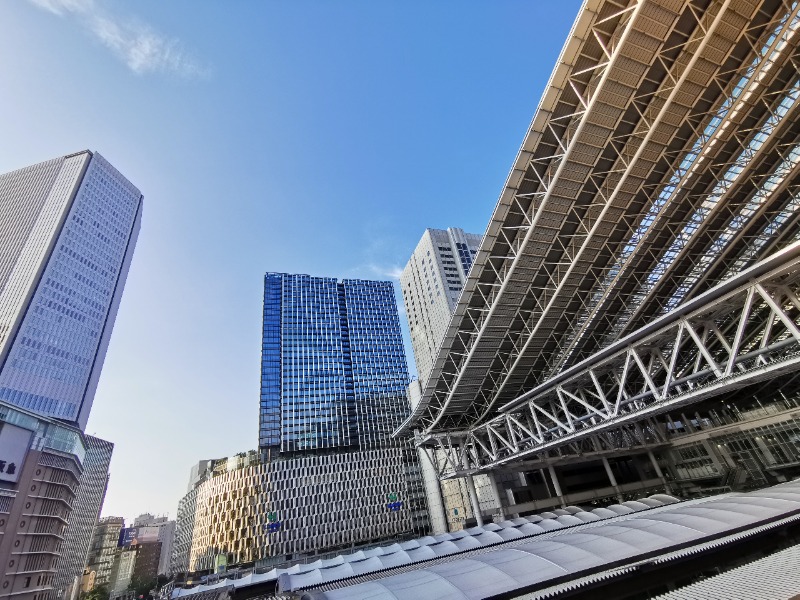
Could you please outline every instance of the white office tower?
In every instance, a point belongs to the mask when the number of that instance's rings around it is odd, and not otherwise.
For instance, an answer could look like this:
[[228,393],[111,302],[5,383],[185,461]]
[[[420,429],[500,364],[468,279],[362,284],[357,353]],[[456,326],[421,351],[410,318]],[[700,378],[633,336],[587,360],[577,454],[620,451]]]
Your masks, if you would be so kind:
[[99,154],[84,151],[0,175],[0,400],[85,428],[140,225],[143,195]]
[[438,351],[481,240],[480,235],[466,233],[457,227],[445,230],[431,229],[426,230],[401,275],[401,286],[408,319],[418,378],[423,387],[430,373]]
[[[457,227],[445,230],[427,228],[402,273],[400,279],[404,303],[410,328],[410,334],[418,376],[408,387],[408,397],[412,408],[417,405],[436,358],[439,349],[481,240],[481,235],[466,233]],[[418,452],[429,510],[429,516],[433,533],[437,534],[461,527],[452,519],[460,513],[461,517],[469,513],[467,503],[462,500],[466,493],[459,481],[440,486],[435,469],[424,452]]]

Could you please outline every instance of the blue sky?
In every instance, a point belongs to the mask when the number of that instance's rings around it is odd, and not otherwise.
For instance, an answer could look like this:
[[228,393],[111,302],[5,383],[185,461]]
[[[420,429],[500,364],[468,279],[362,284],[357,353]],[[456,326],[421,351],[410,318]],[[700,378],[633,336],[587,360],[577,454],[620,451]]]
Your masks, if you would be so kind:
[[0,125],[0,173],[82,149],[98,150],[144,192],[143,225],[87,431],[116,443],[104,514],[131,517],[146,511],[174,515],[192,463],[253,448],[257,443],[262,276],[265,270],[388,280],[399,273],[426,227],[456,227],[482,234],[580,3],[575,0],[393,1],[374,0],[238,2],[75,0],[22,0],[0,3]]

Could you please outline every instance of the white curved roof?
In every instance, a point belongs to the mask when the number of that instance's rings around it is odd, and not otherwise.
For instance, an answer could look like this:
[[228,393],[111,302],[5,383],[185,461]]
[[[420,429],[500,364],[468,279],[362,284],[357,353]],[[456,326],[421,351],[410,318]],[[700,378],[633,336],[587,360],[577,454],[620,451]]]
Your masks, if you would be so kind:
[[[634,513],[576,525],[560,531],[554,531],[508,541],[472,551],[465,555],[439,559],[385,574],[375,573],[365,581],[361,577],[345,588],[346,582],[340,581],[334,585],[314,584],[319,589],[307,592],[305,598],[320,600],[380,600],[425,599],[474,600],[542,584],[565,575],[583,576],[620,562],[631,563],[643,555],[655,552],[665,553],[681,544],[700,544],[714,536],[732,534],[740,528],[756,527],[788,516],[800,509],[800,482],[792,482],[746,494],[732,494],[676,504],[672,498],[659,497],[662,506],[650,509],[646,503],[625,502],[630,509],[642,507]],[[296,575],[288,574],[280,580],[280,590],[297,590],[304,587]],[[515,529],[522,534],[526,529],[577,517],[560,516],[558,520],[546,519],[535,525],[529,523],[500,529]],[[334,582],[326,573],[319,573],[324,582]],[[479,541],[486,534],[471,537]]]
[[[172,595],[173,599],[232,585],[239,587],[277,580],[283,575],[282,585],[292,587],[284,589],[301,589],[403,566],[411,566],[428,561],[475,551],[507,542],[576,526],[599,519],[593,512],[588,512],[578,507],[570,506],[563,509],[502,521],[464,530],[440,534],[368,549],[280,569],[273,569],[266,573],[248,575],[240,579],[225,579],[213,584],[202,585],[186,589],[176,588]],[[617,517],[616,513],[598,515],[603,519],[610,516]],[[659,498],[669,498],[673,503],[679,500],[662,494]],[[639,511],[648,508],[647,504],[639,503]]]

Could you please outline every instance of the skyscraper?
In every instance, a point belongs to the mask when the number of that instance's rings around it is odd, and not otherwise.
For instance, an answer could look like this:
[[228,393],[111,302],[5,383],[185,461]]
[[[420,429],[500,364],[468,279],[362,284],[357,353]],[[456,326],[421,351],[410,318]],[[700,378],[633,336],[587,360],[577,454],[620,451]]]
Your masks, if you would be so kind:
[[[27,414],[34,413],[81,430],[86,426],[140,226],[143,195],[98,153],[83,151],[0,175],[0,403],[5,408],[10,405]],[[49,575],[37,579],[37,588],[67,591],[82,570],[106,488],[112,443],[81,434],[72,472],[81,484],[71,491],[65,510],[59,512],[58,535],[64,539],[53,547],[59,559],[48,564]],[[52,448],[61,449],[57,439]]]
[[[445,230],[426,229],[400,277],[402,292],[418,376],[408,387],[408,397],[412,407],[417,404],[433,367],[436,357],[481,241],[481,235],[466,233],[457,227]],[[419,452],[420,462],[433,532],[437,534],[463,527],[466,516],[473,517],[468,500],[469,492],[463,480],[439,482],[434,466],[424,454]],[[475,476],[476,493],[481,504],[491,507],[497,503],[491,483],[485,475]]]
[[85,428],[140,225],[143,195],[98,153],[84,151],[0,175],[0,400]]
[[410,328],[410,334],[419,381],[424,385],[431,371],[437,352],[442,341],[481,240],[481,235],[466,233],[457,227],[445,230],[427,228],[402,273],[400,280],[402,293]]
[[53,582],[53,587],[57,590],[64,590],[64,597],[70,597],[70,592],[77,578],[80,577],[87,562],[87,557],[106,493],[109,476],[109,466],[113,450],[113,444],[99,438],[86,435],[86,453],[82,464],[83,468],[67,527],[63,535],[64,539],[61,550],[61,555]]
[[349,280],[274,273],[265,274],[260,412],[259,450],[201,463],[192,470],[189,492],[180,503],[172,570],[200,571],[251,561],[269,565],[304,560],[338,549],[421,535],[429,526],[417,455],[409,442],[392,440],[391,434],[409,414],[405,389],[409,380],[392,282]]
[[405,391],[409,379],[392,282],[349,280],[271,273],[266,273],[265,281],[261,389],[260,447],[288,452],[371,447],[384,443],[407,414]]

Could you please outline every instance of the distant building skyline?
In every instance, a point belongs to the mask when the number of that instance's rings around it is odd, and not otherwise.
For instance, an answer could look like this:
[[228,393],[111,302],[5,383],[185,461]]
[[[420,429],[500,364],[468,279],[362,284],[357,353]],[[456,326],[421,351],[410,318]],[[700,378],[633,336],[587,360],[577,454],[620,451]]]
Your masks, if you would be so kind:
[[90,412],[140,226],[143,194],[97,152],[82,151],[0,175],[0,399],[43,415],[62,419],[84,429]]
[[94,530],[86,565],[87,571],[96,573],[91,587],[109,584],[113,565],[119,542],[120,533],[125,524],[124,518],[114,516],[100,518]]

